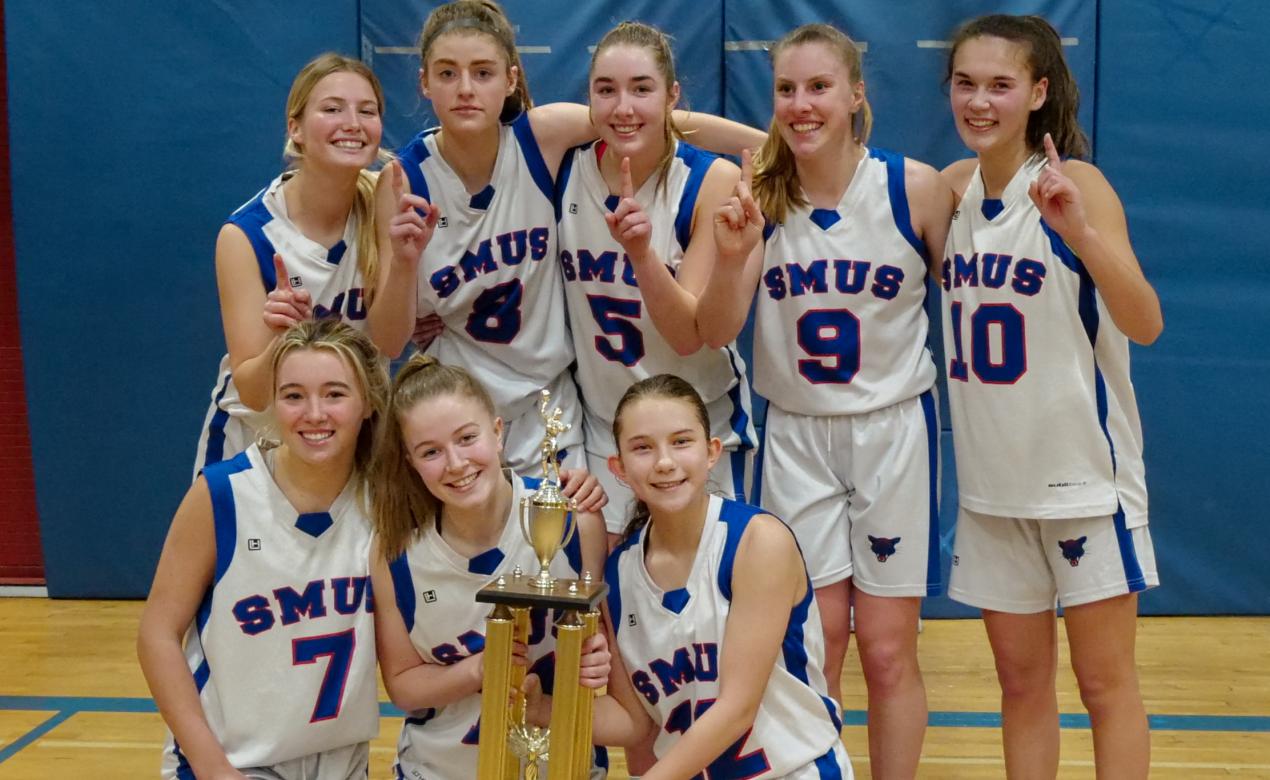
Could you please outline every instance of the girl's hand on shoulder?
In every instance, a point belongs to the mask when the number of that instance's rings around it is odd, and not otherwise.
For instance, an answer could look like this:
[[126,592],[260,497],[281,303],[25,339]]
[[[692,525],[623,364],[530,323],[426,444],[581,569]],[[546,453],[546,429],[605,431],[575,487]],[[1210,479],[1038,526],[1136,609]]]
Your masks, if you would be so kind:
[[608,502],[608,497],[596,476],[585,469],[578,468],[561,470],[561,489],[566,498],[574,498],[576,505],[576,511],[595,513],[600,511]]
[[642,261],[648,253],[651,237],[651,222],[647,214],[635,199],[635,192],[631,178],[629,158],[623,158],[620,167],[621,176],[620,201],[614,212],[605,215],[605,219],[612,237],[621,244],[625,252],[632,262]]
[[714,218],[714,237],[719,260],[728,263],[743,264],[762,238],[764,223],[763,215],[752,194],[752,182],[753,176],[751,152],[747,149],[742,152],[741,176],[730,199],[716,210]]
[[580,665],[580,683],[585,687],[595,689],[601,688],[607,684],[609,677],[612,659],[605,632],[601,630],[584,641]]
[[313,317],[311,295],[302,285],[302,281],[297,281],[294,286],[280,254],[275,254],[273,259],[276,279],[275,288],[267,296],[263,314],[264,323],[273,333],[282,333],[294,324]]
[[1046,223],[1070,244],[1089,228],[1082,195],[1074,181],[1062,172],[1062,162],[1049,133],[1044,136],[1044,145],[1048,163],[1037,178],[1029,187],[1029,195]]
[[417,264],[436,228],[440,210],[421,196],[405,192],[404,179],[405,175],[398,160],[391,163],[391,184],[396,210],[389,224],[389,234],[394,259],[404,263]]

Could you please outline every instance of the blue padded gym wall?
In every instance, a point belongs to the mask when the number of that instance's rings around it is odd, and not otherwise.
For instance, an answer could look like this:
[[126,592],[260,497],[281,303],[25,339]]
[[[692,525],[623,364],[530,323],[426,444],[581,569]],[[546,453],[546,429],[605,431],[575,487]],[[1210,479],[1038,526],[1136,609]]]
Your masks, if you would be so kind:
[[[223,352],[212,260],[215,235],[225,216],[279,171],[285,93],[296,70],[322,49],[362,55],[382,78],[389,101],[384,145],[392,149],[434,122],[418,93],[416,38],[431,2],[313,0],[305,4],[225,0],[176,6],[68,4],[8,0],[4,3],[18,290],[38,506],[49,591],[59,597],[144,596],[172,513],[188,485],[190,465],[219,356]],[[1253,422],[1270,381],[1270,266],[1252,237],[1270,232],[1264,182],[1270,179],[1270,159],[1258,149],[1270,119],[1270,62],[1261,54],[1270,23],[1260,0],[1002,0],[836,0],[508,0],[536,102],[585,99],[588,50],[617,20],[647,20],[673,33],[688,105],[765,126],[770,114],[770,68],[762,46],[804,21],[832,21],[867,45],[863,65],[876,120],[872,142],[940,166],[964,154],[949,117],[942,77],[946,41],[956,24],[985,10],[1045,14],[1059,28],[1082,89],[1082,123],[1095,141],[1095,158],[1123,199],[1137,252],[1164,305],[1166,329],[1157,345],[1132,350],[1144,430],[1153,532],[1164,586],[1142,599],[1144,613],[1270,613],[1270,546],[1261,541],[1259,488],[1270,447]],[[949,539],[956,499],[951,450],[945,437],[944,531]],[[968,614],[941,598],[927,603],[927,615]]]

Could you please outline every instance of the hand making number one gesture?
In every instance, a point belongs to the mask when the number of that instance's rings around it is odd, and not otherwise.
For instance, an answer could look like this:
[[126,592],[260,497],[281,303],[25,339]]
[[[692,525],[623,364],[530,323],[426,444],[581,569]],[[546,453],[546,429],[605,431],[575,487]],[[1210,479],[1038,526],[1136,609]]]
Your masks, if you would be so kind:
[[648,251],[651,238],[651,223],[647,214],[636,200],[630,169],[630,159],[623,157],[620,167],[621,182],[619,203],[615,211],[604,216],[612,237],[621,244],[627,255],[633,262],[642,260]]
[[1062,163],[1050,134],[1046,133],[1044,137],[1044,147],[1048,163],[1037,178],[1029,187],[1029,195],[1046,223],[1066,240],[1071,240],[1086,227],[1087,222],[1082,195],[1074,181],[1062,172]]
[[271,331],[281,333],[294,324],[311,318],[313,313],[311,295],[303,286],[299,276],[292,280],[280,254],[275,254],[273,259],[276,280],[274,290],[268,294],[263,315],[264,321]]
[[751,150],[742,151],[741,176],[735,188],[733,196],[716,210],[714,220],[714,237],[719,258],[724,261],[733,260],[743,262],[762,238],[764,217],[752,193],[753,167]]
[[403,262],[417,263],[432,236],[439,218],[439,208],[432,205],[423,196],[405,192],[403,171],[400,162],[395,161],[390,164],[392,180],[392,190],[397,206],[397,211],[391,219],[389,229],[394,258]]

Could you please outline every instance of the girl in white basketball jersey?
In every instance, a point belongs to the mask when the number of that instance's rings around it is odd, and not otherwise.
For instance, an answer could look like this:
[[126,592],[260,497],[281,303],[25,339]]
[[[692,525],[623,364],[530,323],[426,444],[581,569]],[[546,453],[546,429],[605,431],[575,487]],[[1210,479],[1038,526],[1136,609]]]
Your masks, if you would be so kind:
[[375,278],[376,246],[373,220],[375,175],[365,169],[377,160],[382,128],[383,97],[378,80],[364,63],[335,53],[325,53],[307,64],[294,79],[287,102],[286,171],[230,216],[217,238],[216,271],[227,351],[223,358],[196,456],[194,476],[206,465],[233,457],[255,440],[272,396],[269,373],[270,349],[291,321],[312,316],[336,317],[362,329],[367,313],[368,285],[362,280]]
[[[569,151],[561,167],[559,253],[585,411],[588,465],[593,473],[601,473],[614,448],[608,436],[617,402],[631,382],[667,371],[687,379],[707,401],[714,434],[723,440],[725,453],[714,474],[718,488],[735,498],[745,494],[745,474],[753,439],[744,362],[731,343],[709,348],[696,333],[696,302],[714,263],[715,248],[711,222],[714,209],[727,198],[739,175],[736,166],[681,141],[672,113],[680,92],[669,42],[663,33],[645,24],[625,21],[606,34],[595,49],[590,70],[590,110],[601,140]],[[631,503],[631,492],[611,477],[601,476],[611,500],[605,517],[608,529],[616,538]]]
[[1087,142],[1077,123],[1077,87],[1064,59],[1059,35],[1047,21],[1036,16],[987,16],[969,22],[955,35],[947,72],[954,123],[974,158],[953,163],[944,173],[959,199],[943,259],[944,331],[960,507],[949,594],[982,609],[1002,691],[1003,733],[1007,773],[1010,777],[1054,777],[1058,767],[1059,727],[1055,690],[1056,636],[1055,600],[1062,604],[1073,667],[1092,727],[1098,778],[1146,778],[1149,764],[1149,732],[1133,659],[1138,592],[1158,583],[1148,528],[1141,431],[1128,368],[1128,340],[1150,345],[1164,327],[1159,302],[1135,258],[1119,198],[1096,167],[1073,158],[1087,153]]
[[708,344],[725,344],[739,332],[755,294],[755,389],[770,400],[761,459],[761,501],[789,522],[805,555],[824,623],[829,689],[840,700],[840,675],[849,637],[849,609],[854,594],[855,627],[868,695],[870,759],[874,778],[912,778],[917,768],[927,717],[925,692],[917,658],[917,628],[921,598],[940,591],[938,504],[939,425],[933,387],[937,371],[927,346],[926,279],[943,245],[953,202],[936,169],[891,152],[865,146],[871,123],[857,46],[829,24],[808,24],[789,33],[772,48],[774,104],[771,132],[758,157],[751,196],[748,158],[736,196],[717,213],[716,230],[720,258],[698,311],[698,328]]
[[662,374],[634,383],[619,401],[613,426],[618,451],[609,466],[640,500],[626,537],[609,557],[607,615],[615,646],[608,696],[596,700],[594,736],[597,743],[631,745],[653,740],[655,761],[642,778],[852,778],[852,769],[839,736],[839,707],[827,694],[818,611],[797,543],[787,526],[761,509],[711,494],[706,487],[711,468],[722,453],[722,442],[709,434],[708,410],[697,392],[682,378]]
[[[397,777],[469,780],[476,772],[485,619],[491,607],[474,602],[475,592],[499,575],[510,576],[519,567],[528,577],[539,570],[535,555],[519,524],[520,499],[537,488],[538,480],[521,476],[501,466],[503,424],[487,391],[465,369],[439,364],[432,356],[416,355],[398,373],[391,392],[387,422],[376,461],[373,491],[377,534],[372,563],[380,660],[384,682],[392,701],[408,713],[398,744]],[[606,542],[597,510],[605,500],[594,479],[582,471],[565,471],[561,478],[572,486],[579,501],[578,532],[550,568],[555,577],[601,576]],[[528,645],[521,648],[520,662],[540,674],[553,668],[555,644],[547,611],[533,610]],[[608,674],[608,649],[599,635],[585,649],[582,672],[584,685],[603,686]]]
[[[413,336],[418,343],[436,337],[429,351],[445,363],[467,367],[491,391],[497,412],[506,422],[505,457],[511,468],[533,475],[538,469],[537,390],[548,386],[572,428],[560,442],[565,465],[583,464],[583,429],[576,389],[568,369],[573,360],[556,257],[555,178],[565,150],[596,135],[585,106],[562,103],[533,107],[510,21],[491,0],[456,0],[432,11],[422,30],[420,85],[441,126],[421,133],[399,151],[400,165],[379,184],[380,245],[386,256],[378,289],[384,292],[370,312],[372,333],[382,349],[395,356]],[[751,129],[709,117],[716,127],[753,143]]]
[[138,655],[151,692],[171,732],[161,771],[165,779],[360,780],[368,776],[368,741],[379,733],[374,623],[369,574],[371,535],[364,479],[372,453],[374,432],[385,404],[388,379],[376,350],[365,335],[332,318],[303,321],[278,338],[266,370],[274,379],[273,415],[281,445],[266,451],[254,443],[233,459],[208,466],[190,489],[173,519],[140,625]]

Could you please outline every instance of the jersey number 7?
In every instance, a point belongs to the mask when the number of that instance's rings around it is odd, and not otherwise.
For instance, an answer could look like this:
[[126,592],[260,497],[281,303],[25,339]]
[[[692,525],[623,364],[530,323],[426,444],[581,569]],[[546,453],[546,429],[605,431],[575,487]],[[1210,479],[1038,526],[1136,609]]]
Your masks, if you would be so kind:
[[292,639],[293,666],[314,664],[318,658],[326,655],[329,659],[310,721],[314,723],[335,718],[339,715],[352,657],[356,646],[354,628],[334,634]]

